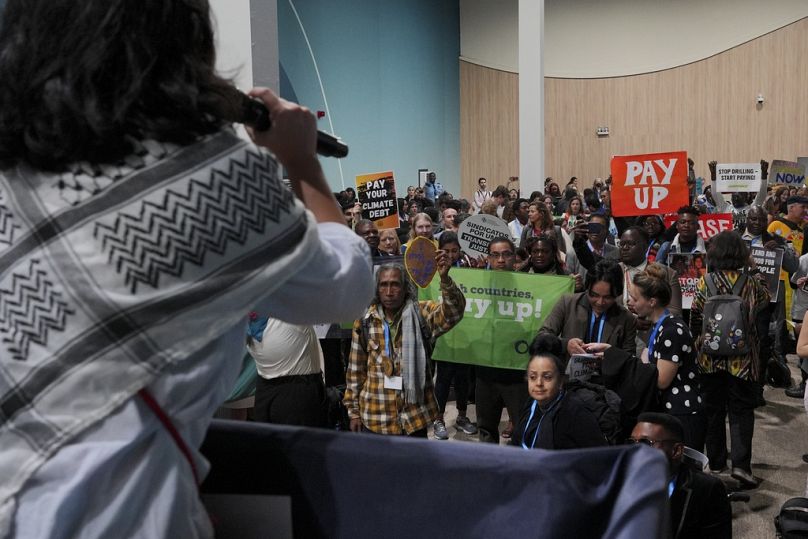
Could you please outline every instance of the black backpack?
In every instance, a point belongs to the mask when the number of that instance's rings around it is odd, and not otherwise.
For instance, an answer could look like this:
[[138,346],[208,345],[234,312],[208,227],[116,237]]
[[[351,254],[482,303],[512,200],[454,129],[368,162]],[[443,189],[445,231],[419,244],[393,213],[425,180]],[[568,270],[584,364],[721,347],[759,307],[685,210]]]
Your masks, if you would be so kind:
[[782,506],[779,513],[774,519],[775,525],[779,538],[790,539],[804,538],[808,537],[808,498],[800,497],[788,499]]
[[603,434],[611,446],[622,442],[621,399],[615,392],[600,385],[578,380],[569,380],[564,387],[565,391],[574,395],[596,418]]
[[715,357],[727,357],[748,355],[750,349],[751,325],[748,306],[741,296],[742,291],[747,279],[747,274],[741,274],[734,285],[730,294],[719,294],[715,281],[715,273],[707,273],[704,278],[708,293],[707,299],[704,305],[702,327],[700,339],[701,345],[701,353]]

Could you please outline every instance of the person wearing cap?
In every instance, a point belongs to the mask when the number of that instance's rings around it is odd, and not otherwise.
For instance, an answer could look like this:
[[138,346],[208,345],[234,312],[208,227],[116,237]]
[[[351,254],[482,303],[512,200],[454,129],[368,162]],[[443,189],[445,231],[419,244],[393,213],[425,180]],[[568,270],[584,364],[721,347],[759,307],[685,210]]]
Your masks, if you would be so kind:
[[646,445],[662,452],[669,464],[669,475],[668,492],[670,512],[671,537],[675,539],[696,537],[725,538],[732,538],[732,511],[724,484],[719,478],[708,475],[699,470],[692,464],[685,462],[685,446],[683,440],[684,431],[681,422],[674,416],[661,413],[646,412],[640,415],[626,443]]
[[806,254],[806,246],[804,241],[806,228],[805,221],[806,211],[808,211],[808,197],[798,195],[789,197],[786,201],[787,212],[781,217],[775,218],[768,228],[768,232],[782,237],[787,243],[792,245],[796,253],[800,255]]

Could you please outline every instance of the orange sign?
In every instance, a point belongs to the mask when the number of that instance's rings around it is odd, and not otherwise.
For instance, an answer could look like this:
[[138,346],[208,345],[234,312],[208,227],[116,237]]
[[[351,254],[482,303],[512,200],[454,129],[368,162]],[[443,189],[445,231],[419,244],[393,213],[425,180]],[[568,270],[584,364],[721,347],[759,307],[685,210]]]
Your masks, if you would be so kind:
[[626,216],[653,215],[676,212],[679,208],[689,204],[689,191],[687,183],[688,171],[687,152],[662,153],[613,157],[611,161],[612,186],[611,199],[612,216]]
[[398,211],[394,176],[392,171],[382,172],[356,176],[357,197],[362,207],[362,218],[373,221],[379,230],[388,229],[397,229],[400,225]]
[[437,270],[436,255],[436,248],[432,240],[422,237],[416,237],[410,244],[404,255],[405,267],[412,281],[421,288],[427,287],[432,280]]
[[[731,213],[723,213],[721,214],[703,214],[699,216],[699,234],[702,239],[706,240],[719,233],[726,230],[733,230],[733,222]],[[672,224],[678,220],[678,214],[665,215],[663,219],[665,229],[669,228]]]

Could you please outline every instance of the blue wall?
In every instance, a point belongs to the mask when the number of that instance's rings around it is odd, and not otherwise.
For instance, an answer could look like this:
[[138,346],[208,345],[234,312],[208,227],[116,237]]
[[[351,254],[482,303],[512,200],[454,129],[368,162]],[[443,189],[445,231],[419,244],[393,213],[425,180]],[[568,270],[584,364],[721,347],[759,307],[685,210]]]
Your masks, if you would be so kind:
[[[408,184],[417,184],[417,168],[431,168],[446,189],[456,194],[460,192],[459,139],[459,8],[456,0],[293,0],[308,37],[319,68],[335,131],[350,147],[350,155],[341,161],[345,187],[354,185],[354,177],[358,174],[388,170],[394,170],[400,193]],[[310,53],[288,0],[278,0],[278,16],[282,95],[315,110],[326,110]],[[335,159],[323,159],[322,163],[331,186],[336,191],[341,190],[340,172]],[[319,120],[320,130],[330,131],[327,117]]]

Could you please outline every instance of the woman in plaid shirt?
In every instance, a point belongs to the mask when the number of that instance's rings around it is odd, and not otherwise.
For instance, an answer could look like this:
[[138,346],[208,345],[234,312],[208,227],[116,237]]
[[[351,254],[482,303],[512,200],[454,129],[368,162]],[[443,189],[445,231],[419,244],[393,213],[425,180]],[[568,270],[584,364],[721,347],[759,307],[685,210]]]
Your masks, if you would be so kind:
[[386,264],[380,267],[376,275],[376,295],[364,316],[354,323],[350,357],[346,378],[347,385],[344,401],[350,417],[350,429],[356,433],[363,430],[381,434],[403,434],[426,437],[428,425],[437,417],[437,407],[427,349],[432,349],[429,342],[451,329],[463,318],[466,297],[448,275],[452,262],[443,250],[436,254],[442,302],[417,301],[417,294],[404,269],[400,264]]

